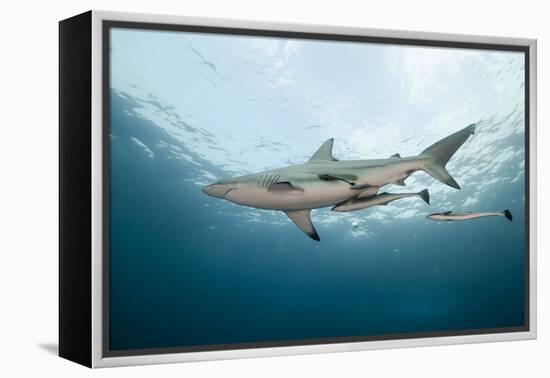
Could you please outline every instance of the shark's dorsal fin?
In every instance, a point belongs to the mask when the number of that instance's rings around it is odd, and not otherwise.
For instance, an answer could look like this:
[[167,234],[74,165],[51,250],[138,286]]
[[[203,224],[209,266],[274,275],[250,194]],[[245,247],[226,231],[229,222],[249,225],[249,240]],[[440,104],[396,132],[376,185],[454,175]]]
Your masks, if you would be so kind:
[[311,210],[306,210],[285,211],[286,215],[305,233],[313,239],[317,241],[321,241],[320,240],[319,236],[312,223],[310,218],[310,214]]
[[308,162],[325,161],[338,161],[332,155],[333,144],[334,140],[333,138],[330,138],[321,145],[308,161]]
[[391,157],[390,155],[390,159],[400,159],[401,157],[402,156],[398,153],[393,154]]
[[441,214],[445,215],[448,215],[452,213],[452,211],[446,211]]

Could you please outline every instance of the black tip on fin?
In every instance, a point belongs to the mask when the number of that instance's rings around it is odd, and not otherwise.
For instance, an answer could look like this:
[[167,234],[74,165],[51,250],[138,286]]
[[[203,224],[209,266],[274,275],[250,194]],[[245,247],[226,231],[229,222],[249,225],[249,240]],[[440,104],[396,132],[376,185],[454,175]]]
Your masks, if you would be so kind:
[[446,184],[458,190],[461,190],[461,186],[454,180],[455,179],[451,177],[451,181],[450,179]]
[[430,203],[430,197],[428,189],[424,189],[418,193],[423,200],[429,205]]
[[320,238],[317,232],[316,233],[316,230],[314,234],[308,234],[308,236],[311,236],[309,237],[316,241],[320,241]]
[[511,222],[513,221],[513,217],[511,211],[508,209],[507,209],[503,211],[504,216]]

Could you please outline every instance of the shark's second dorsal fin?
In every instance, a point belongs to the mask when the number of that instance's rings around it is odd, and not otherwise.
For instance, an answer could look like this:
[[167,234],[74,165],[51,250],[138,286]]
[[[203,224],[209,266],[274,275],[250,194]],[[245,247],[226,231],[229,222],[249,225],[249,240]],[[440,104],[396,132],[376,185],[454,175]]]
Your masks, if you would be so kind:
[[321,145],[308,161],[308,162],[325,161],[338,161],[332,155],[333,144],[334,140],[333,138],[330,138]]

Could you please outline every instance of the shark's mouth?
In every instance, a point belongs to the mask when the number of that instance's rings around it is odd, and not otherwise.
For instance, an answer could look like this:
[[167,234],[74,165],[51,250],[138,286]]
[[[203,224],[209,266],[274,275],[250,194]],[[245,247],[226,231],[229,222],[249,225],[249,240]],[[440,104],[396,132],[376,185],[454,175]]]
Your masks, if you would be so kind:
[[226,197],[228,193],[229,193],[234,190],[238,190],[237,189],[236,187],[231,187],[233,188],[228,188],[230,189],[226,190],[223,196]]

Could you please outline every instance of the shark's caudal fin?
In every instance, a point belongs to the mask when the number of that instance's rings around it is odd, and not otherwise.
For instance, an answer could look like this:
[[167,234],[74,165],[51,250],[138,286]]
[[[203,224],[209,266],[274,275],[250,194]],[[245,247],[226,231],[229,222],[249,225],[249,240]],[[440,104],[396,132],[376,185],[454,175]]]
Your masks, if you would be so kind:
[[436,179],[456,189],[460,189],[459,185],[444,167],[450,159],[469,137],[469,136],[474,134],[475,128],[475,124],[471,124],[465,128],[446,137],[430,146],[422,152],[420,156],[429,158],[423,169],[426,172]]
[[508,209],[507,209],[503,211],[503,215],[511,222],[513,221],[513,217],[511,211]]
[[425,189],[417,193],[429,206],[430,202],[430,198],[428,189]]
[[321,241],[320,240],[319,236],[312,223],[310,218],[310,214],[311,210],[298,210],[294,211],[285,211],[286,215],[305,233],[313,239],[317,241]]

